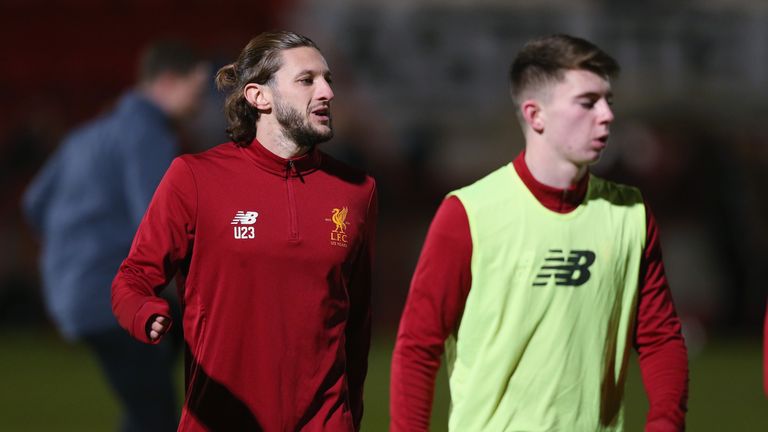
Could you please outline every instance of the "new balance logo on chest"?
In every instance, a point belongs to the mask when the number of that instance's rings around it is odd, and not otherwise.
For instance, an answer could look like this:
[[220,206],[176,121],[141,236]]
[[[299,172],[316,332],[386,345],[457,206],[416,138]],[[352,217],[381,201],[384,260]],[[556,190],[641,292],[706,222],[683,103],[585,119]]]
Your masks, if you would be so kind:
[[255,231],[254,226],[259,214],[255,211],[243,211],[241,210],[236,213],[230,225],[235,225],[233,228],[235,239],[251,239],[255,238]]
[[567,255],[560,249],[550,249],[533,282],[533,286],[544,286],[548,284],[550,280],[554,278],[555,285],[560,286],[580,286],[587,282],[591,276],[589,269],[591,265],[595,262],[596,256],[594,252],[587,250],[571,250]]

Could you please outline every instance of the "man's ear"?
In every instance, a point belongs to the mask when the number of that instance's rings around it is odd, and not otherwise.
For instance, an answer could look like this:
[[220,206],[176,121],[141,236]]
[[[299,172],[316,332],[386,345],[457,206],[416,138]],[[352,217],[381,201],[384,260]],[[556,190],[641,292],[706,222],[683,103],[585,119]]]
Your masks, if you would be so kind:
[[520,107],[524,120],[533,131],[540,134],[544,131],[544,115],[541,104],[537,101],[533,99],[527,99],[522,103]]
[[271,109],[271,103],[272,95],[268,86],[255,83],[248,83],[243,90],[243,94],[247,102],[258,110],[261,111],[266,111]]

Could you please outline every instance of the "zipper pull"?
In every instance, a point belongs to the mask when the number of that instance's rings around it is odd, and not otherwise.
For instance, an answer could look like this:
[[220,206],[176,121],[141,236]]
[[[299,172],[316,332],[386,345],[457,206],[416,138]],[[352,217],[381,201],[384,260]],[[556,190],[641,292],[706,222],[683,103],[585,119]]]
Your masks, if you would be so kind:
[[290,172],[294,169],[294,164],[292,160],[288,160],[287,162],[286,169],[286,178],[287,180],[290,176]]

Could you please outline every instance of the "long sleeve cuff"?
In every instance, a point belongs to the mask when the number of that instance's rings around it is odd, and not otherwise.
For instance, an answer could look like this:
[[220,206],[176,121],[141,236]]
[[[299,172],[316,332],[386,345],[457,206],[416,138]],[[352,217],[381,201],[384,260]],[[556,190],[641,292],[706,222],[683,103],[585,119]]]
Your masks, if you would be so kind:
[[150,340],[147,328],[150,318],[159,315],[163,316],[170,320],[171,315],[168,303],[162,299],[157,298],[148,301],[139,308],[134,316],[132,326],[129,330],[133,337],[145,343],[151,344],[155,344],[159,343],[162,337],[155,340]]

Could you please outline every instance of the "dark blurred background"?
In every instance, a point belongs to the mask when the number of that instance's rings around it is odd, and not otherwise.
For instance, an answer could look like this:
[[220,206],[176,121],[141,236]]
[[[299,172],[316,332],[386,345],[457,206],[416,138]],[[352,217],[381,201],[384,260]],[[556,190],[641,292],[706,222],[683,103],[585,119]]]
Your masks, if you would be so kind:
[[[146,43],[160,37],[181,37],[195,43],[217,67],[232,61],[251,37],[267,29],[287,28],[307,35],[320,45],[334,74],[336,137],[324,147],[327,151],[374,174],[380,187],[380,220],[374,294],[376,344],[372,353],[366,426],[369,430],[386,430],[388,358],[411,276],[430,220],[443,196],[512,160],[524,145],[507,89],[507,71],[514,54],[530,36],[564,32],[590,39],[618,59],[624,71],[614,86],[616,119],[608,150],[593,171],[607,178],[639,186],[657,215],[672,293],[683,321],[691,358],[691,395],[690,430],[767,430],[768,420],[761,388],[760,334],[766,303],[766,271],[768,260],[768,122],[768,3],[759,0],[655,1],[476,1],[331,0],[323,1],[170,0],[68,1],[4,0],[0,3],[0,239],[0,384],[0,419],[9,419],[10,430],[110,430],[115,409],[89,357],[76,346],[65,345],[53,329],[42,305],[37,261],[39,243],[21,217],[19,199],[25,187],[68,130],[108,108],[135,79],[137,55]],[[184,141],[186,151],[200,151],[225,141],[222,102],[211,81],[206,107],[188,126]],[[645,402],[635,369],[628,388],[628,424],[641,428]],[[444,416],[445,396],[440,396],[436,413]]]

